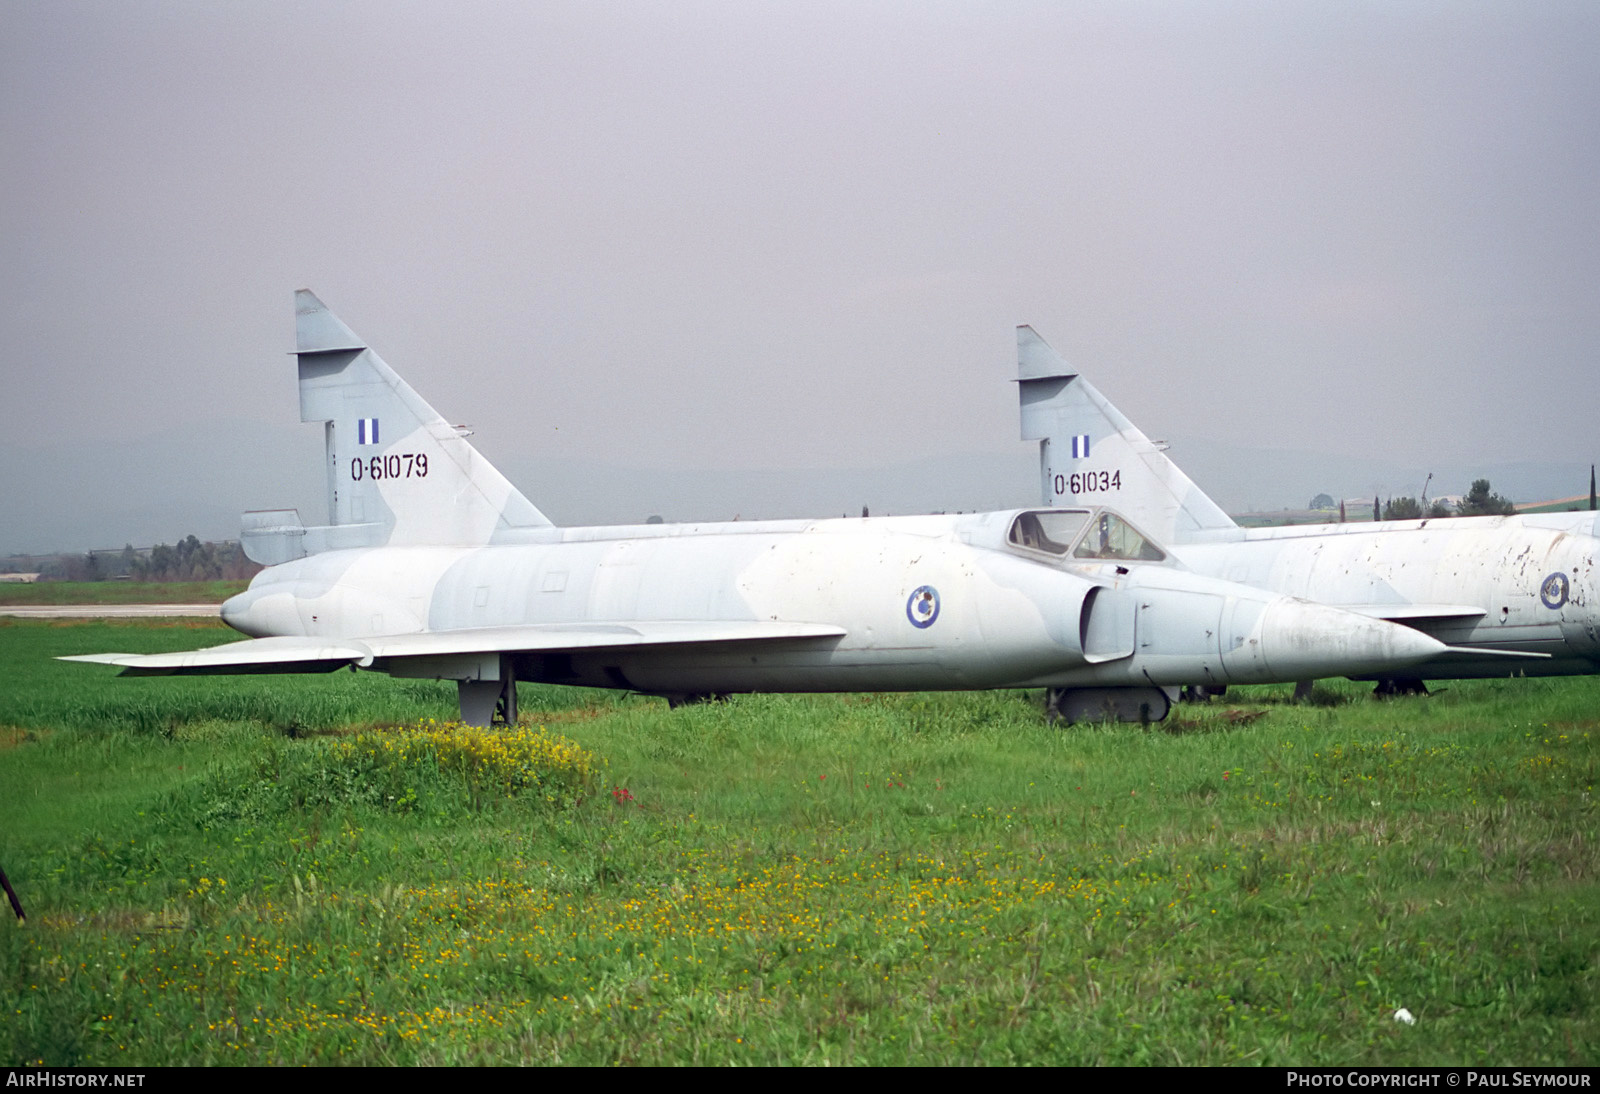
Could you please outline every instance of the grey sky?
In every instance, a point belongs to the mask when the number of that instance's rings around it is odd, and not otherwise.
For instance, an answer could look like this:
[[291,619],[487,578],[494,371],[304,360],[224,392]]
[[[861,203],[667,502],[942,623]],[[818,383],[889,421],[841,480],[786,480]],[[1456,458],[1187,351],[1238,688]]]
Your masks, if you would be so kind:
[[[1012,326],[1029,321],[1151,434],[1424,464],[1594,460],[1600,306],[1600,10],[1591,3],[972,3],[22,3],[0,0],[0,334],[3,551],[89,546],[49,523],[18,479],[66,499],[85,484],[61,479],[62,447],[105,456],[106,483],[159,508],[184,493],[184,470],[121,467],[115,453],[146,438],[232,421],[305,431],[283,463],[315,459],[316,431],[295,425],[291,290],[309,285],[448,417],[472,423],[484,453],[507,467],[591,463],[654,469],[844,469],[1017,451]],[[574,502],[546,506],[559,520],[611,519]],[[129,537],[112,527],[82,534],[105,546]],[[301,500],[249,495],[239,508]],[[537,505],[549,486],[520,480]]]

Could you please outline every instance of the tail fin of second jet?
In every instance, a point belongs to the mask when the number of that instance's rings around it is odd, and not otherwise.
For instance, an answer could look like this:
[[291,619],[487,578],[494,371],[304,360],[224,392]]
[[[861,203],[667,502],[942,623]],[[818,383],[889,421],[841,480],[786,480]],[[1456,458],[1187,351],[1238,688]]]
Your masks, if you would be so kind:
[[1028,326],[1018,326],[1018,371],[1022,439],[1040,441],[1043,502],[1055,506],[1108,505],[1160,540],[1178,544],[1238,527],[1167,456]]
[[286,514],[257,514],[254,528],[247,516],[246,547],[258,561],[279,561],[329,548],[388,545],[486,545],[512,530],[547,527],[552,523],[467,442],[462,431],[449,424],[308,289],[296,292],[297,357],[302,422],[324,422],[330,527],[298,529],[298,519]]

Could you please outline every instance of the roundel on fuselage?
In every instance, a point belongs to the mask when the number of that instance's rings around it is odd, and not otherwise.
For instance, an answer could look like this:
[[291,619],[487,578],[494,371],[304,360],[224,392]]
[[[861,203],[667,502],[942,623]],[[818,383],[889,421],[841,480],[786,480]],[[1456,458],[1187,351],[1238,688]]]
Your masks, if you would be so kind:
[[1566,574],[1558,571],[1545,578],[1540,587],[1540,599],[1545,606],[1553,610],[1559,609],[1564,606],[1568,599],[1570,591],[1569,581]]

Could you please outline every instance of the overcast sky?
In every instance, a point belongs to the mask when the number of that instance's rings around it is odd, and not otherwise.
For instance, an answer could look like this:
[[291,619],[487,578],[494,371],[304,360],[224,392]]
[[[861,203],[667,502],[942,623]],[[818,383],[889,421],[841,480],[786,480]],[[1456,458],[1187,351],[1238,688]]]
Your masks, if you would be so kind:
[[[315,459],[315,429],[296,426],[291,291],[309,286],[496,462],[578,461],[647,468],[825,470],[1018,451],[1013,326],[1030,322],[1149,434],[1409,462],[1593,461],[1600,410],[1600,5],[1582,3],[836,3],[414,3],[0,2],[0,420],[9,480],[30,479],[67,498],[83,484],[58,480],[63,445],[91,453],[221,422],[304,429],[309,442],[284,460]],[[106,457],[105,480],[129,494],[181,495],[186,468],[129,469]],[[0,549],[45,549],[29,535],[12,485]]]

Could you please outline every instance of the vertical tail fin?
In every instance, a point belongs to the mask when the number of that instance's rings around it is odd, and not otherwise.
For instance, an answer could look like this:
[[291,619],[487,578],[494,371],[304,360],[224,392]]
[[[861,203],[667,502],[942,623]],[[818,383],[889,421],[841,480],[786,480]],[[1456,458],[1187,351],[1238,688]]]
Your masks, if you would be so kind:
[[1027,325],[1017,327],[1019,391],[1022,439],[1040,441],[1043,504],[1060,506],[1109,505],[1156,538],[1172,543],[1186,542],[1202,533],[1237,528],[1234,522],[1168,459],[1166,455]]
[[331,534],[320,538],[332,545],[478,545],[490,542],[509,529],[547,527],[552,523],[502,476],[468,442],[307,289],[296,293],[296,332],[302,422],[324,422]]

